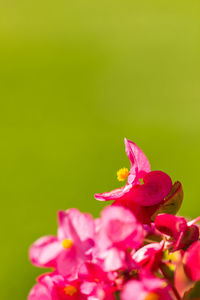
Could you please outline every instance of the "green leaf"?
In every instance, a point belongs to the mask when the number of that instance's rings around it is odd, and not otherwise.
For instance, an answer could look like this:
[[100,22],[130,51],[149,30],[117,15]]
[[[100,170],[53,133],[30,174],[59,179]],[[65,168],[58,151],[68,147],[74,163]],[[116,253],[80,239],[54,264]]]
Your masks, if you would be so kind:
[[183,199],[183,191],[182,186],[180,182],[175,182],[170,193],[169,194],[164,200],[164,201],[156,211],[151,218],[153,219],[151,220],[155,220],[155,218],[158,214],[165,213],[171,214],[175,215],[177,213],[181,206]]
[[197,281],[192,289],[191,289],[186,293],[185,294],[183,300],[188,300],[192,299],[193,300],[199,300],[200,298],[200,281]]

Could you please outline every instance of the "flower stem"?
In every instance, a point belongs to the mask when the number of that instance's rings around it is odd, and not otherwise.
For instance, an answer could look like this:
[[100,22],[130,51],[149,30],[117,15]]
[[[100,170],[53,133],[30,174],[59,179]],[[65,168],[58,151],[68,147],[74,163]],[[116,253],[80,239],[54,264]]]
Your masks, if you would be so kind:
[[161,268],[159,268],[163,276],[168,283],[172,290],[177,300],[181,300],[181,298],[177,290],[173,284],[171,284],[169,280],[164,273]]

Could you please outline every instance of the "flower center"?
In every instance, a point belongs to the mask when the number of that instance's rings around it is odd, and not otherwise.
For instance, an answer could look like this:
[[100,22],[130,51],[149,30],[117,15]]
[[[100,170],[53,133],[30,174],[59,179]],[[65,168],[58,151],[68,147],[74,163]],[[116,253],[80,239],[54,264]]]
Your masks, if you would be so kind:
[[77,291],[77,288],[71,285],[67,286],[63,289],[63,290],[66,295],[73,296],[76,292],[77,294],[78,289]]
[[73,241],[70,239],[64,239],[62,242],[62,246],[66,249],[70,249],[73,245]]
[[160,298],[161,297],[157,294],[153,292],[152,292],[148,293],[148,294],[145,298],[145,300],[159,300]]
[[127,178],[129,174],[129,170],[126,168],[121,168],[121,169],[117,171],[117,178],[119,181],[123,181]]

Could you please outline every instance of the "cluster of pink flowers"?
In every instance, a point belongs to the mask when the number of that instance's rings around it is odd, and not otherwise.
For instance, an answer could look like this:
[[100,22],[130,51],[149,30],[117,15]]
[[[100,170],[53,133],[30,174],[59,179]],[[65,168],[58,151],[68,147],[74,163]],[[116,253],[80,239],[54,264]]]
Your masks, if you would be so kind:
[[176,215],[181,205],[183,198],[183,190],[180,182],[172,183],[170,176],[161,171],[151,171],[149,161],[143,152],[132,142],[125,139],[126,152],[131,164],[130,170],[123,168],[116,173],[119,181],[127,180],[126,185],[110,192],[95,195],[95,198],[102,201],[113,200],[112,205],[105,207],[101,213],[100,218],[94,219],[90,214],[82,213],[75,208],[58,212],[58,231],[57,236],[45,236],[36,241],[30,248],[29,256],[32,263],[38,267],[52,268],[39,277],[36,284],[29,293],[28,300],[112,300],[116,299],[127,300],[161,300],[200,299],[200,247],[198,222],[200,217],[189,221],[182,217]]

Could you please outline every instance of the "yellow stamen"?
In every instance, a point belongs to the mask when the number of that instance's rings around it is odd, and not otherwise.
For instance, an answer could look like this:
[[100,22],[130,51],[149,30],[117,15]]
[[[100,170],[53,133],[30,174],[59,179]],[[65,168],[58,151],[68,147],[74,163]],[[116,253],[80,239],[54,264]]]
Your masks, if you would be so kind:
[[166,250],[163,255],[163,259],[166,260],[173,261],[171,262],[176,262],[180,260],[181,258],[180,251],[176,251],[172,253],[169,253],[168,250]]
[[62,242],[62,246],[66,249],[70,249],[73,245],[73,241],[69,239],[64,239]]
[[67,286],[63,289],[65,294],[71,296],[73,296],[76,292],[77,294],[78,289],[77,291],[77,288],[71,285]]
[[129,174],[129,170],[126,168],[121,168],[121,169],[117,171],[117,178],[119,181],[123,181],[127,178]]
[[153,292],[149,293],[145,298],[145,300],[159,300],[160,298],[161,297],[157,294]]

